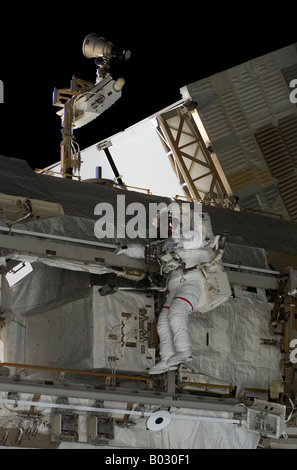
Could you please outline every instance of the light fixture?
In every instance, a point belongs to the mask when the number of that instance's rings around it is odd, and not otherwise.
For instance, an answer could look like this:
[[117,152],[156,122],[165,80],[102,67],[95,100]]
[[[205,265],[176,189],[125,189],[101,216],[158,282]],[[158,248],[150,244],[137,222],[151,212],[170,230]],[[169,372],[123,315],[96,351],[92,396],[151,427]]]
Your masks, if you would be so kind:
[[29,262],[22,262],[16,265],[16,266],[6,273],[5,277],[10,287],[11,287],[26,276],[31,272],[34,270]]
[[113,43],[108,42],[103,38],[94,33],[87,35],[84,41],[83,46],[83,53],[86,58],[94,58],[103,57],[109,59],[112,57],[116,57],[120,59],[128,60],[132,53],[128,50],[124,50],[116,48]]

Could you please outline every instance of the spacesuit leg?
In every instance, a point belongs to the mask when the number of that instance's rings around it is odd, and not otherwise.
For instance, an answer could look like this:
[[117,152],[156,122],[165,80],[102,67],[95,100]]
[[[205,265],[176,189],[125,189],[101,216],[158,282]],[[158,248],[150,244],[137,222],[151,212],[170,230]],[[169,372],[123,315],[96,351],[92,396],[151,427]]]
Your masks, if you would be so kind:
[[[160,354],[161,360],[154,365],[149,371],[150,374],[159,374],[166,371],[170,368],[167,363],[168,359],[176,353],[173,340],[173,333],[172,333],[168,317],[170,307],[174,294],[170,293],[167,297],[164,305],[161,311],[158,319],[157,328],[160,344]],[[171,371],[177,368],[175,367],[170,367]]]
[[175,363],[178,364],[181,362],[189,360],[191,357],[191,337],[188,326],[189,316],[193,309],[192,304],[191,305],[185,297],[176,297],[173,301],[170,308],[169,312],[168,317],[170,328],[173,334],[173,338],[175,349],[175,353],[168,359],[168,363],[171,364]]
[[170,307],[168,318],[171,330],[173,334],[173,340],[176,353],[168,359],[167,363],[169,366],[174,365],[191,360],[191,356],[192,352],[191,347],[192,343],[188,325],[189,319],[189,315],[197,305],[205,287],[205,280],[200,270],[197,270],[184,276],[184,281],[180,283],[175,292],[175,294]]
[[158,334],[160,342],[160,355],[163,360],[166,359],[166,360],[175,353],[174,341],[173,340],[173,334],[170,325],[168,315],[170,310],[170,306],[165,305],[162,310],[159,316],[157,327]]

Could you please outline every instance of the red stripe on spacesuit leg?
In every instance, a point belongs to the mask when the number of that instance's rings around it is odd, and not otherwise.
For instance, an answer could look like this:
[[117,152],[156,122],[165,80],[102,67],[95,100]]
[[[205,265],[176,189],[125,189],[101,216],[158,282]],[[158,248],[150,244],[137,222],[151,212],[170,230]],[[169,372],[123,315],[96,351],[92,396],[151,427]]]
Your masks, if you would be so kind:
[[161,307],[165,309],[170,309],[170,307],[166,306]]
[[174,299],[180,299],[189,303],[193,311],[194,308],[190,301],[182,297],[174,297]]

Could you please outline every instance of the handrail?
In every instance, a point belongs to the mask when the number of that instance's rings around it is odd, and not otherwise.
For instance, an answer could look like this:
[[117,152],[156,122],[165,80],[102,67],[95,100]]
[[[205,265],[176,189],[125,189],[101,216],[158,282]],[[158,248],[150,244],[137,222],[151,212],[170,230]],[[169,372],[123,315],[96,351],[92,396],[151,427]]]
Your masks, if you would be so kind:
[[273,215],[279,217],[281,218],[279,219],[284,219],[283,215],[281,214],[279,214],[267,211],[263,211],[259,209],[246,208],[245,207],[244,212],[252,211],[253,212],[257,212],[262,214],[266,214]]
[[86,375],[102,377],[106,377],[123,379],[143,381],[147,382],[147,385],[150,386],[152,385],[152,379],[148,377],[136,376],[132,376],[124,374],[117,374],[105,372],[86,371],[82,370],[78,370],[63,368],[56,368],[47,366],[43,366],[26,364],[15,363],[5,362],[0,362],[0,366],[13,367],[24,369],[34,369],[46,371],[59,372],[82,375]]
[[183,198],[193,201],[191,202],[197,201],[199,203],[203,203],[208,204],[210,203],[215,206],[218,205],[213,201],[207,200],[194,198],[190,196],[181,195],[177,195],[176,194],[175,199]]
[[[53,170],[40,169],[36,168],[38,169],[35,169],[35,173],[43,172],[53,174],[65,176],[71,176],[66,173],[51,171]],[[125,188],[129,188],[138,190],[142,190],[147,192],[147,194],[151,195],[152,193],[150,189],[137,187],[132,186],[124,185]],[[81,177],[82,176],[71,175],[72,177],[77,178],[78,178],[79,181],[83,181]],[[115,184],[121,186],[117,183],[115,183]]]
[[55,174],[62,176],[70,176],[76,178],[78,178],[79,181],[81,181],[81,177],[79,176],[74,175],[70,175],[66,173],[60,172],[56,172],[51,170],[41,169],[35,169],[34,172],[37,173],[41,172]]

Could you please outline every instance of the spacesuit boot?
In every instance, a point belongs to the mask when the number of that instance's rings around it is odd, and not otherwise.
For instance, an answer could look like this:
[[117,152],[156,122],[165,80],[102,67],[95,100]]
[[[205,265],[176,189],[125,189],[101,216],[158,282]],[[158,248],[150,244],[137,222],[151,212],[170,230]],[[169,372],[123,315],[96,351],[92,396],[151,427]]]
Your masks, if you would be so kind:
[[174,365],[169,365],[167,361],[168,361],[168,357],[164,357],[166,358],[163,358],[153,366],[149,369],[148,373],[151,375],[164,373],[168,371],[169,370],[175,370],[178,368]]
[[189,351],[182,351],[178,352],[169,358],[167,362],[167,366],[170,367],[176,366],[182,363],[188,363],[192,361],[191,352]]

